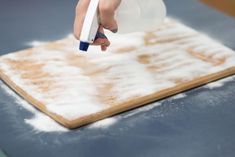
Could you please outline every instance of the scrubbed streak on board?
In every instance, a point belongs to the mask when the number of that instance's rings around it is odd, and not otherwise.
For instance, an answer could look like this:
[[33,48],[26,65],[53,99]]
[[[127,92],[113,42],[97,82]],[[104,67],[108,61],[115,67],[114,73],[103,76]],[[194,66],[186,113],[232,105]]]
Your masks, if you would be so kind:
[[109,34],[112,45],[106,53],[100,52],[96,47],[92,47],[88,53],[80,53],[76,47],[77,41],[72,37],[30,49],[6,55],[0,58],[0,69],[3,74],[32,97],[42,103],[46,110],[60,116],[69,121],[78,119],[104,110],[109,109],[135,99],[155,93],[160,92],[165,89],[173,87],[209,74],[216,73],[231,67],[235,66],[235,53],[230,49],[204,35],[199,33],[184,25],[172,20],[167,19],[163,25],[154,32],[142,33],[137,33],[125,35],[115,35]]

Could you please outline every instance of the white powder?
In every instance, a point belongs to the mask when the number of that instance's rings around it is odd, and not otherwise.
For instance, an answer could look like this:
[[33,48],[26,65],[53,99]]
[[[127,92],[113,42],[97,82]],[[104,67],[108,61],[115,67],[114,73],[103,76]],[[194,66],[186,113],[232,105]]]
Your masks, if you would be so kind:
[[31,112],[35,112],[36,110],[35,108],[19,96],[14,92],[6,85],[0,80],[0,87],[10,96],[14,99],[17,104]]
[[36,46],[40,46],[48,42],[44,41],[41,41],[35,40],[27,43],[25,44],[28,46],[35,47]]
[[93,129],[97,129],[97,128],[101,129],[105,129],[115,124],[118,120],[118,118],[116,117],[110,117],[112,118],[107,118],[96,122],[89,125],[88,128]]
[[221,87],[228,82],[234,81],[235,80],[235,76],[231,76],[231,77],[226,78],[218,81],[207,84],[205,87],[211,89],[217,88]]
[[[98,104],[96,99],[92,97],[93,94],[94,96],[97,92],[95,88],[93,88],[93,84],[90,78],[86,76],[82,75],[82,71],[80,68],[72,66],[67,65],[67,63],[62,64],[62,62],[60,65],[48,64],[44,66],[43,70],[58,78],[60,78],[59,81],[56,81],[56,86],[59,86],[58,90],[56,89],[51,92],[48,92],[47,95],[50,98],[56,98],[54,99],[48,99],[48,100],[44,102],[47,104],[47,108],[55,113],[59,114],[63,113],[63,116],[67,118],[72,120],[78,116],[83,116],[91,114],[99,111],[103,109],[104,109],[105,106],[101,104]],[[63,89],[61,92],[61,88]]]
[[63,127],[64,126],[61,126],[56,122],[52,119],[44,114],[39,112],[37,112],[34,116],[33,118],[29,119],[25,119],[25,123],[30,124],[35,130],[35,131],[39,132],[43,131],[44,132],[63,132],[68,131],[68,129]]
[[182,94],[178,94],[174,96],[173,96],[169,98],[173,100],[185,98],[187,95],[184,93],[180,93]]
[[0,82],[0,87],[10,96],[14,99],[16,104],[20,106],[34,114],[35,115],[31,118],[23,120],[26,122],[26,123],[31,125],[36,132],[63,132],[68,131],[68,129],[63,127],[53,120],[47,116],[36,109],[31,105],[24,100],[15,93],[7,86],[1,81]]
[[[155,81],[151,73],[147,72],[145,66],[142,65],[137,62],[135,56],[132,54],[127,54],[113,54],[109,56],[103,57],[101,57],[101,60],[98,60],[89,54],[89,59],[97,64],[97,66],[114,67],[105,73],[105,78],[102,78],[102,82],[111,82],[115,84],[114,91],[115,94],[117,98],[121,101],[125,100],[133,96],[140,96],[150,94],[157,90],[157,87],[153,85]],[[102,63],[106,63],[103,66]],[[118,79],[114,78],[118,77]],[[130,78],[132,79],[127,79]]]
[[92,124],[88,126],[88,128],[93,129],[106,129],[111,126],[120,121],[125,120],[123,119],[128,118],[138,115],[138,114],[147,112],[161,105],[161,103],[159,102],[154,102],[154,103],[144,106],[134,109],[123,114],[108,118],[101,120]]
[[161,103],[159,102],[154,102],[154,103],[144,106],[138,108],[130,111],[128,113],[121,117],[128,118],[126,117],[131,117],[140,113],[146,112],[151,110],[161,105]]
[[[69,131],[68,129],[60,125],[52,119],[39,111],[19,96],[14,92],[0,80],[0,86],[8,95],[14,99],[16,104],[20,106],[34,114],[34,116],[33,117],[28,119],[24,119],[25,123],[31,125],[35,131],[36,133],[45,132],[61,132],[61,133]],[[89,125],[88,128],[93,129],[99,129],[97,128],[105,129],[114,124],[118,121],[118,118],[114,117],[109,118],[105,119],[104,119]]]
[[[13,54],[2,56],[0,63],[0,68],[19,86],[36,99],[42,101],[47,109],[52,112],[62,116],[68,120],[74,120],[108,108],[115,104],[121,104],[126,100],[151,94],[177,85],[177,81],[187,81],[235,66],[235,55],[233,51],[216,42],[204,35],[198,33],[188,27],[176,22],[168,22],[157,31],[153,33],[157,36],[149,40],[152,42],[157,42],[153,45],[144,46],[146,33],[136,33],[124,35],[119,35],[107,34],[112,42],[112,46],[104,53],[100,51],[97,47],[91,47],[88,53],[80,54],[74,45],[79,43],[73,37],[69,37],[58,42],[56,48],[44,46],[35,47],[32,54],[28,55],[21,51],[21,55]],[[6,59],[26,61],[33,61],[34,63],[43,64],[42,71],[51,75],[48,77],[44,76],[40,78],[39,82],[31,82],[31,80],[23,79],[19,75],[27,73],[28,69],[22,72],[16,71],[5,62]],[[71,58],[67,59],[69,54],[74,58],[80,57],[85,60],[75,60],[82,65],[86,65],[82,63],[88,62],[92,67],[82,67],[71,65]],[[106,69],[104,73],[98,74],[93,78],[86,75],[86,69],[92,70]],[[112,84],[112,88],[107,93],[103,93],[99,88],[108,83]],[[193,54],[194,51],[205,58],[212,58],[212,63],[204,61]],[[141,55],[145,55],[149,56],[147,63],[142,63],[138,60]],[[47,83],[51,88],[46,92],[41,92],[41,86]],[[109,98],[110,97],[115,98],[115,102],[110,104],[99,97]],[[137,48],[130,52],[118,52],[120,48],[129,48]],[[217,66],[213,65],[224,58],[224,62]],[[193,53],[189,53],[189,48]],[[30,124],[31,120],[26,122]],[[34,116],[37,118],[41,116]]]

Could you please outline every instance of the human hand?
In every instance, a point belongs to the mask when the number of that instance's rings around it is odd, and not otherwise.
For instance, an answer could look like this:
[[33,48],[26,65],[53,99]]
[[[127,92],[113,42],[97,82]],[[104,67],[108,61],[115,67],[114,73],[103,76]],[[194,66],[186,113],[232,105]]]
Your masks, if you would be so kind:
[[[101,46],[101,50],[104,51],[105,51],[110,44],[110,42],[104,33],[104,29],[107,29],[115,33],[118,31],[118,26],[116,21],[114,17],[115,16],[115,12],[121,2],[121,0],[100,0],[99,3],[98,11],[100,24],[98,31],[97,38],[94,42],[93,45],[97,45]],[[79,0],[79,1],[76,7],[76,14],[74,24],[74,36],[79,40],[83,24],[86,14],[90,1],[91,0]]]

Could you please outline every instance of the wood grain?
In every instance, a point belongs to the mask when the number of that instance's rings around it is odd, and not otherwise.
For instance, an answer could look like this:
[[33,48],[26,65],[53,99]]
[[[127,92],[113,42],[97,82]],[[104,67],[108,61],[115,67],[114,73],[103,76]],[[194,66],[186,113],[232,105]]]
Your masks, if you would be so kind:
[[154,32],[139,33],[128,35],[118,35],[113,37],[113,44],[106,53],[98,52],[96,48],[92,48],[87,54],[82,54],[76,50],[75,46],[77,42],[72,36],[55,42],[48,43],[44,45],[6,55],[0,57],[0,77],[10,87],[31,104],[61,124],[68,128],[74,128],[91,123],[96,121],[167,97],[208,83],[235,74],[235,55],[234,51],[178,22],[173,20],[167,19],[163,25]]

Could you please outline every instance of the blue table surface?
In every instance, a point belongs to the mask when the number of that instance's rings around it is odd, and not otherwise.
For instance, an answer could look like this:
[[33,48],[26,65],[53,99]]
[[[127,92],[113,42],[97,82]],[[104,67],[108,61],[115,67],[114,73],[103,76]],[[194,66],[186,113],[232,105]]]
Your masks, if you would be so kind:
[[[130,116],[124,116],[129,113],[123,113],[118,121],[114,124],[106,128],[89,129],[87,126],[63,133],[53,132],[49,133],[43,132],[35,132],[32,127],[24,122],[24,119],[33,116],[29,111],[21,108],[15,103],[14,98],[8,95],[4,90],[0,88],[0,149],[4,150],[9,157],[43,157],[41,156],[72,157],[76,156],[83,157],[91,157],[95,156],[106,157],[119,157],[123,156],[134,157],[151,157],[155,156],[162,157],[231,157],[235,156],[235,81],[230,81],[223,86],[215,89],[210,89],[203,87],[197,88],[186,92],[187,97],[174,100],[170,98],[161,101],[162,105],[145,112],[141,112]],[[47,41],[61,39],[72,31],[74,14],[74,9],[77,2],[74,0],[67,1],[63,0],[0,0],[0,55],[29,47],[27,43],[33,40],[45,40]],[[217,40],[222,42],[230,48],[235,49],[235,20],[204,5],[195,0],[165,0],[168,10],[169,16],[176,18],[195,29],[205,33]]]

